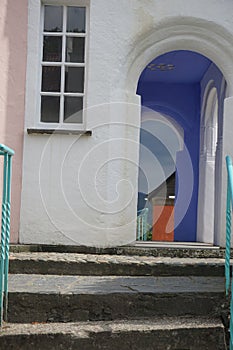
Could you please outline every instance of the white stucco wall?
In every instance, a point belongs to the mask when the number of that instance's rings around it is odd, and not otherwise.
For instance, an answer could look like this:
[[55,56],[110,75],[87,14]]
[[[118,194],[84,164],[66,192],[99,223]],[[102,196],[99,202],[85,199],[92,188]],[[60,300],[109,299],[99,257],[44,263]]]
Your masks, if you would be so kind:
[[[233,4],[231,0],[198,0],[191,2],[184,0],[134,0],[130,1],[120,0],[106,0],[90,1],[89,44],[87,66],[86,99],[86,129],[93,131],[92,136],[56,135],[27,135],[26,128],[34,127],[36,118],[36,104],[38,93],[39,64],[37,53],[39,42],[39,0],[29,0],[29,27],[27,83],[26,115],[22,197],[20,241],[24,243],[50,243],[79,244],[105,246],[127,244],[133,242],[136,236],[137,174],[139,142],[140,112],[139,99],[136,95],[137,82],[142,69],[155,57],[167,51],[186,49],[200,52],[216,63],[223,72],[228,83],[229,95],[233,94]],[[233,125],[230,110],[226,108],[225,117]],[[72,4],[80,2],[72,0]]]

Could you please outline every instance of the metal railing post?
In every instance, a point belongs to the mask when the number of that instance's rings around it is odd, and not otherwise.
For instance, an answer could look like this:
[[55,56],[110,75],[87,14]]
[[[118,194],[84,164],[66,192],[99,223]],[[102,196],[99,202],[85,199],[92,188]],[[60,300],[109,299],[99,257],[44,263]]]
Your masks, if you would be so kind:
[[1,244],[0,277],[0,326],[2,326],[3,319],[7,320],[8,294],[8,287],[9,253],[10,231],[10,209],[11,187],[12,158],[14,151],[4,145],[0,144],[0,155],[4,156],[3,175],[3,182],[2,205],[2,212],[1,235]]
[[226,241],[225,262],[225,269],[226,295],[228,295],[230,286],[230,257],[231,237],[231,217],[232,213],[231,204],[231,199],[230,178],[230,173],[232,166],[230,157],[226,157],[227,167],[228,178],[227,183],[227,193],[226,214]]
[[147,241],[147,228],[148,208],[141,209],[143,210],[138,211],[137,222],[137,240]]
[[11,184],[12,164],[12,156],[8,154],[7,170],[7,191],[6,196],[7,200],[6,205],[6,226],[5,247],[5,265],[4,272],[5,276],[4,281],[4,292],[5,296],[4,301],[4,320],[7,321],[7,317],[8,299],[8,282],[9,262],[9,253],[10,233],[10,219],[11,205],[10,201],[11,197]]
[[233,193],[233,170],[232,161],[230,156],[226,156],[227,174],[227,192],[226,215],[226,239],[225,262],[225,275],[226,291],[226,295],[228,295],[230,291],[231,293],[230,312],[230,346],[230,350],[233,350],[233,292],[232,294],[233,288],[233,280],[231,279],[230,270],[230,266],[231,244],[231,225],[232,215]]

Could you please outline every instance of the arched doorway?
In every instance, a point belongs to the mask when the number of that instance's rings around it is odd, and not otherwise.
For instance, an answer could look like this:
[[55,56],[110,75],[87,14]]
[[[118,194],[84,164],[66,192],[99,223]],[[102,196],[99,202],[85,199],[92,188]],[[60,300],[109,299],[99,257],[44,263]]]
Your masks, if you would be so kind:
[[[148,199],[143,207],[148,208],[148,216],[147,235],[154,240],[171,241],[187,241],[191,242],[198,241],[209,243],[214,243],[214,222],[218,214],[218,194],[215,190],[218,176],[217,164],[222,151],[221,149],[223,110],[223,104],[226,90],[221,88],[225,81],[222,74],[213,62],[206,57],[196,52],[185,50],[179,50],[166,53],[156,58],[145,67],[139,79],[137,93],[142,97],[142,106],[151,109],[151,120],[157,121],[159,112],[167,120],[167,124],[176,125],[183,133],[184,149],[177,148],[174,140],[170,142],[171,133],[167,133],[167,138],[161,138],[161,132],[157,130],[156,142],[164,144],[156,149],[148,143],[143,125],[143,109],[142,116],[141,146],[148,148],[153,153],[163,170],[163,181],[154,181],[154,189],[148,187],[148,191],[144,199]],[[144,177],[151,177],[151,173],[155,173],[154,164]],[[143,208],[140,197],[137,205],[140,213]],[[161,158],[165,158],[169,165],[165,168]],[[166,170],[169,166],[174,168],[172,173]],[[188,169],[188,163],[191,159],[192,170]],[[171,148],[176,154],[170,153]],[[139,171],[139,186],[141,181]],[[143,157],[140,153],[140,162]],[[206,92],[211,86],[211,91]]]

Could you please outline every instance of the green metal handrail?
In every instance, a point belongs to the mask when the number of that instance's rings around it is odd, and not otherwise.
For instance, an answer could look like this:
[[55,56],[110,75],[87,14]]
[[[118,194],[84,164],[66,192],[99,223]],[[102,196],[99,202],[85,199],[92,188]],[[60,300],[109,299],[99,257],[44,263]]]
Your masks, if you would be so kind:
[[233,203],[233,169],[232,160],[230,156],[226,156],[227,174],[227,192],[226,215],[226,240],[225,263],[225,275],[226,291],[226,295],[228,295],[230,291],[231,292],[230,315],[230,325],[229,329],[230,333],[230,350],[233,350],[233,292],[232,294],[233,288],[233,280],[231,279],[230,268],[230,264],[231,242],[231,226]]
[[149,209],[147,208],[145,208],[137,212],[138,215],[137,218],[137,240],[147,241],[147,231],[148,211]]
[[0,155],[4,156],[3,173],[3,182],[2,205],[2,213],[1,236],[1,249],[0,272],[0,326],[2,326],[3,319],[7,321],[8,295],[8,281],[9,259],[9,253],[10,231],[10,214],[11,184],[12,162],[12,156],[14,155],[14,151],[6,146],[0,143]]

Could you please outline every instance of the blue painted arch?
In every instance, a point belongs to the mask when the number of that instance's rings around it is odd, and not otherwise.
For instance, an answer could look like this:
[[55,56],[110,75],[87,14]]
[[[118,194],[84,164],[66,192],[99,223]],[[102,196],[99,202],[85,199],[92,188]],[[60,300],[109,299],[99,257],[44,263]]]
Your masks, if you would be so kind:
[[[182,220],[175,229],[175,241],[196,241],[197,221],[198,190],[199,182],[199,158],[201,98],[201,82],[212,63],[208,58],[195,52],[182,50],[167,53],[153,60],[143,71],[139,79],[137,93],[142,97],[142,105],[158,112],[168,115],[184,129],[184,142],[192,161],[193,173],[193,184],[189,185],[194,187],[190,203],[187,203],[187,211]],[[179,186],[184,185],[179,183],[179,172],[184,175],[185,171],[185,162],[182,158],[182,153],[177,154],[177,165],[176,191],[178,194]],[[175,227],[176,225],[176,219],[179,215],[180,208],[176,206],[175,213]],[[146,143],[141,136],[141,144]],[[189,186],[188,181],[184,186]]]

